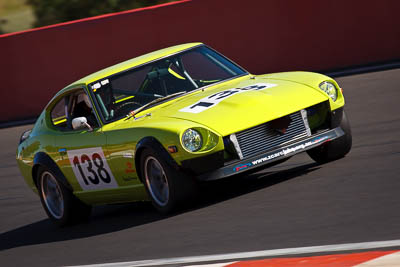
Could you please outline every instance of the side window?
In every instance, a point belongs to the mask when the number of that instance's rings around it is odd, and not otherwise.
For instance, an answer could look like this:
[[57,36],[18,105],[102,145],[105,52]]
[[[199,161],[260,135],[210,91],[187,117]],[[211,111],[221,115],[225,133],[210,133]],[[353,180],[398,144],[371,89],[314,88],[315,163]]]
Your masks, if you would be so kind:
[[82,117],[86,118],[88,124],[93,128],[97,128],[99,125],[96,118],[90,99],[84,91],[80,89],[69,94],[60,99],[53,107],[50,112],[51,121],[54,126],[61,130],[73,130],[71,123],[74,118]]
[[91,127],[96,128],[98,127],[98,123],[90,100],[88,96],[83,90],[75,91],[75,92],[69,96],[70,100],[69,107],[69,114],[68,114],[71,121],[75,118],[81,117],[85,117],[87,121],[87,122]]
[[51,120],[53,125],[60,128],[67,128],[67,121],[65,103],[65,97],[62,97],[58,102],[53,108],[51,111]]

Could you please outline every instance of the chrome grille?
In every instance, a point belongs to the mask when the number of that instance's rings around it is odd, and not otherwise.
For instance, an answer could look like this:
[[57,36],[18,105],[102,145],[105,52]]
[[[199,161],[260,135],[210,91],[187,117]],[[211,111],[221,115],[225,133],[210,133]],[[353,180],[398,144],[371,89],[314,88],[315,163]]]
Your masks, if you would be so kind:
[[285,134],[281,135],[269,126],[269,122],[236,133],[236,138],[243,158],[255,155],[259,153],[264,152],[293,141],[299,139],[309,136],[311,134],[309,129],[306,115],[306,111],[304,110],[290,114],[291,121],[287,129]]

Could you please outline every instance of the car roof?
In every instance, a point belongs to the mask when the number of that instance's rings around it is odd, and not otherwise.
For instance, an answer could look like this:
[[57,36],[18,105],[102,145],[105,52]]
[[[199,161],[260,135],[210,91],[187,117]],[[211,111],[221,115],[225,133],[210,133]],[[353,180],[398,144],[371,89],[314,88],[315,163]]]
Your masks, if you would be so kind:
[[174,46],[162,49],[139,56],[117,64],[106,68],[84,77],[79,80],[74,82],[65,88],[73,87],[75,85],[89,84],[100,79],[131,68],[147,63],[166,56],[180,52],[187,49],[201,45],[204,43],[197,42],[195,43],[188,43]]

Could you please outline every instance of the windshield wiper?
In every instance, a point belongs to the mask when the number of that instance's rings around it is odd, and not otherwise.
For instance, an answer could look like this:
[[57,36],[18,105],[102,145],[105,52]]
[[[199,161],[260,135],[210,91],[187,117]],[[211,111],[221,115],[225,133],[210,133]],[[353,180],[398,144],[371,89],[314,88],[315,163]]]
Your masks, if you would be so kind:
[[129,119],[133,117],[137,114],[150,106],[162,101],[172,98],[179,95],[187,93],[185,92],[187,91],[183,91],[179,92],[172,94],[159,98],[155,99],[133,111],[129,112],[128,116],[127,114],[127,119]]

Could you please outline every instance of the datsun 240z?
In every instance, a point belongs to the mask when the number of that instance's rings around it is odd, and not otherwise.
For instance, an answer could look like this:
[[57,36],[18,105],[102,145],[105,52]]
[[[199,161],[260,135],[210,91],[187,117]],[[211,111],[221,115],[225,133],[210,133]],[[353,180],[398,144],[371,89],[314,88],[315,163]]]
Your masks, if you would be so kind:
[[291,72],[260,75],[253,75],[214,50],[201,43],[189,43],[160,50],[123,62],[90,75],[69,85],[57,93],[44,109],[32,129],[22,134],[17,153],[18,165],[26,182],[40,197],[43,206],[50,219],[60,226],[88,218],[92,205],[150,200],[156,209],[163,213],[171,212],[193,194],[198,182],[219,179],[273,165],[302,152],[307,152],[316,162],[328,162],[345,156],[351,150],[352,138],[349,123],[344,110],[344,99],[341,89],[335,80],[322,74],[306,72]]

